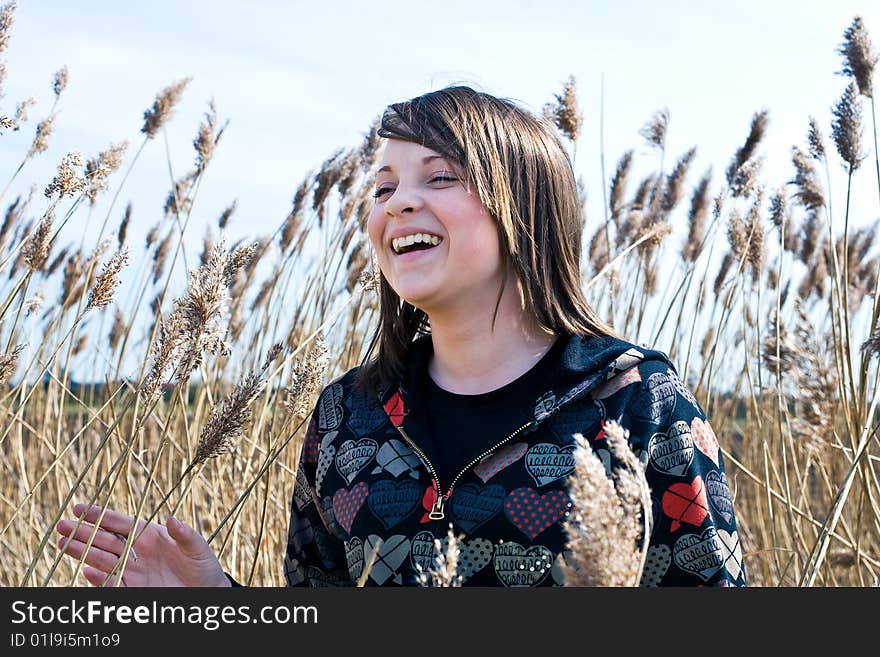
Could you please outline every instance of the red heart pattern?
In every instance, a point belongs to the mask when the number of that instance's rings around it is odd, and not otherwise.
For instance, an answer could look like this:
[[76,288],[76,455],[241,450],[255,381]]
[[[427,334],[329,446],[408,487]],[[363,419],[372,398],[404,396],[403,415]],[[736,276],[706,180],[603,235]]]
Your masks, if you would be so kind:
[[694,443],[700,451],[713,461],[719,467],[719,444],[716,436],[712,428],[708,422],[704,421],[698,417],[694,417],[690,425]]
[[619,374],[608,381],[596,390],[593,394],[594,399],[604,399],[612,395],[630,384],[640,382],[642,379],[638,367],[631,367],[631,368]]
[[368,485],[364,482],[360,482],[350,490],[343,488],[337,490],[333,497],[333,502],[334,514],[339,524],[344,528],[347,533],[351,533],[351,526],[356,515],[365,502],[368,492]]
[[709,514],[706,487],[701,477],[697,476],[691,483],[674,483],[663,493],[661,503],[663,512],[673,520],[670,530],[674,533],[684,522],[699,527]]
[[478,465],[473,468],[473,472],[485,483],[491,478],[521,458],[526,453],[527,449],[526,443],[518,442],[509,445],[482,460]]
[[316,463],[317,461],[319,448],[319,436],[316,424],[312,421],[308,427],[304,441],[302,455],[302,460],[306,463]]
[[506,498],[504,504],[504,512],[510,522],[531,539],[535,537],[556,522],[562,519],[571,507],[571,503],[563,490],[550,491],[542,495],[532,488],[525,487],[513,490]]
[[390,420],[395,427],[399,427],[403,425],[404,418],[409,413],[405,408],[403,397],[399,389],[383,406],[384,409]]

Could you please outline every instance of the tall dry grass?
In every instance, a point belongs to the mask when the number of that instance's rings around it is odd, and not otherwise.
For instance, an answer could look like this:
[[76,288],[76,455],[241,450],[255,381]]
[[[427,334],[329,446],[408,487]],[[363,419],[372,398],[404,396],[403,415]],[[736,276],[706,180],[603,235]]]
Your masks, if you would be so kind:
[[[79,153],[64,154],[51,181],[36,181],[44,193],[5,198],[36,157],[50,157],[53,132],[64,128],[56,103],[67,85],[68,71],[62,68],[52,81],[53,106],[35,126],[31,147],[6,163],[0,243],[0,539],[5,559],[0,584],[33,586],[84,585],[80,564],[59,554],[53,539],[54,524],[78,501],[93,501],[142,518],[162,519],[173,512],[209,537],[227,571],[249,585],[280,585],[289,505],[306,418],[323,383],[358,363],[376,316],[375,271],[364,223],[371,204],[369,180],[380,150],[373,125],[361,144],[334,153],[295,189],[291,208],[272,234],[227,246],[207,233],[202,254],[187,253],[183,238],[199,207],[199,190],[225,129],[212,102],[194,136],[195,166],[182,176],[170,175],[163,219],[150,230],[144,246],[127,243],[131,208],[117,210],[130,173],[173,115],[189,81],[180,79],[161,91],[148,109],[133,153],[122,140],[89,160]],[[771,126],[768,112],[758,112],[720,180],[692,170],[696,149],[666,160],[670,110],[657,112],[640,132],[657,154],[655,170],[634,181],[635,151],[625,152],[605,185],[605,220],[586,222],[584,286],[596,311],[629,338],[667,351],[706,411],[722,446],[751,585],[873,585],[880,575],[880,492],[876,410],[880,340],[876,225],[851,231],[849,205],[853,177],[875,175],[880,193],[872,75],[877,57],[863,24],[857,17],[842,36],[842,72],[852,81],[833,108],[828,143],[817,120],[806,117],[804,143],[793,145],[791,181],[764,181],[762,140]],[[575,154],[582,121],[573,77],[545,110]],[[88,248],[65,230],[71,218],[95,207],[98,199],[108,199],[97,242]],[[639,568],[638,526],[626,532],[635,559],[591,575],[606,583],[632,582]],[[0,107],[0,132],[27,130],[34,104],[29,98],[10,110]],[[450,534],[431,582],[454,584],[456,538]],[[99,385],[77,387],[68,375],[72,361],[89,355]],[[15,3],[0,7],[0,62],[13,29]],[[831,189],[829,170],[844,163],[848,188]],[[233,201],[216,222],[222,232],[236,209]],[[121,375],[132,356],[142,364],[136,376]],[[144,251],[133,269],[127,266],[127,248]],[[125,299],[115,294],[121,278],[128,283]],[[585,523],[600,521],[583,505]]]

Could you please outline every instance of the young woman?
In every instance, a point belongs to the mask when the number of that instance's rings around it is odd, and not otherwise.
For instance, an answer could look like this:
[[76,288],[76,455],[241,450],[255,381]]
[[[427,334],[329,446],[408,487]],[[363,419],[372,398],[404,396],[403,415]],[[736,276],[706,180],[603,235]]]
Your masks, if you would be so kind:
[[[574,469],[575,433],[589,438],[594,451],[608,459],[602,422],[612,418],[630,431],[630,444],[645,464],[653,501],[653,523],[643,585],[745,586],[745,573],[730,493],[717,440],[700,407],[664,354],[623,341],[595,316],[583,297],[579,264],[583,217],[571,164],[552,126],[512,102],[464,87],[450,87],[387,107],[378,133],[387,140],[375,183],[375,202],[367,227],[381,270],[379,322],[363,363],[329,383],[318,398],[299,461],[292,503],[285,571],[289,585],[352,585],[366,573],[366,585],[414,585],[434,561],[434,539],[444,539],[450,527],[463,538],[458,572],[465,586],[544,586],[564,583],[558,563],[566,547],[565,521],[572,511],[565,484]],[[126,585],[230,585],[231,581],[202,537],[171,518],[165,527],[154,525],[136,542],[137,560],[127,563]],[[116,561],[132,522],[128,517],[108,510],[86,560],[85,577],[98,584]],[[100,510],[93,508],[65,551],[78,558]],[[59,523],[60,534],[70,536],[73,521]]]

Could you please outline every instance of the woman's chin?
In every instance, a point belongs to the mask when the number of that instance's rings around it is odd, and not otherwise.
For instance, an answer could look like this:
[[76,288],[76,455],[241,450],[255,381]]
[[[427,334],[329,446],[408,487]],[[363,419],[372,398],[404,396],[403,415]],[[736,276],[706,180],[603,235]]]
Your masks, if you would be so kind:
[[421,295],[405,293],[403,294],[398,293],[399,296],[410,305],[415,307],[427,313],[431,305],[430,302],[430,298]]

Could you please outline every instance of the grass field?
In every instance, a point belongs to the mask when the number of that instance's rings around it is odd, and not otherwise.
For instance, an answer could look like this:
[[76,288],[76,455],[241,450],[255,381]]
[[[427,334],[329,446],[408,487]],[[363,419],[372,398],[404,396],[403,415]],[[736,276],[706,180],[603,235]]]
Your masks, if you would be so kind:
[[[246,584],[281,585],[290,498],[305,423],[323,383],[358,364],[377,314],[375,275],[364,223],[372,203],[370,177],[382,148],[369,125],[363,142],[330,156],[298,187],[290,210],[271,238],[228,245],[206,239],[202,252],[187,254],[189,280],[171,274],[184,256],[184,236],[221,134],[223,124],[213,107],[194,134],[195,164],[168,192],[164,218],[151,229],[146,244],[128,244],[125,178],[161,133],[188,84],[181,79],[159,92],[139,134],[89,159],[75,152],[64,156],[52,181],[34,180],[36,193],[9,199],[4,181],[0,258],[0,538],[4,562],[0,584],[35,586],[86,585],[79,563],[58,553],[53,528],[75,502],[94,501],[143,518],[162,519],[173,512],[209,537],[227,571]],[[706,412],[722,447],[751,586],[877,586],[880,575],[880,491],[876,409],[880,342],[876,227],[850,229],[849,189],[830,189],[829,167],[845,167],[848,182],[860,175],[880,183],[873,90],[875,51],[857,18],[837,45],[851,83],[828,117],[804,118],[803,142],[792,146],[790,180],[764,180],[761,163],[768,114],[758,111],[721,176],[691,170],[695,151],[665,153],[667,113],[650,117],[642,134],[658,167],[636,180],[636,150],[620,154],[606,181],[588,181],[587,187],[607,196],[606,215],[586,220],[584,283],[592,307],[622,335],[668,352]],[[33,130],[33,146],[25,153],[2,152],[3,169],[10,183],[27,177],[29,163],[47,152],[54,130],[64,129],[53,111],[36,121],[27,120],[27,104],[14,108],[0,103],[0,131]],[[548,105],[546,113],[573,152],[578,139],[576,86],[573,79]],[[98,199],[112,198],[97,242],[77,249],[68,224]],[[98,389],[74,385],[67,374],[73,357],[92,353]],[[0,9],[0,62],[15,13],[12,3]],[[143,366],[135,381],[120,378],[121,364],[134,353]],[[56,99],[64,94],[66,70],[53,81]],[[115,297],[122,277],[132,290],[125,299]],[[222,230],[236,208],[232,207],[216,223]]]

